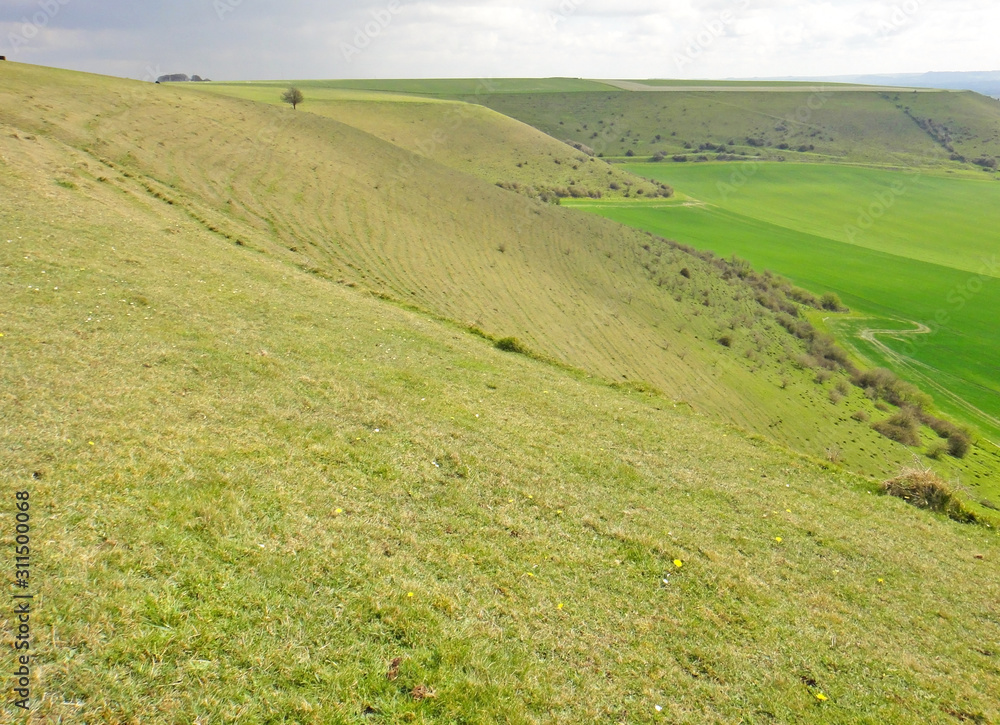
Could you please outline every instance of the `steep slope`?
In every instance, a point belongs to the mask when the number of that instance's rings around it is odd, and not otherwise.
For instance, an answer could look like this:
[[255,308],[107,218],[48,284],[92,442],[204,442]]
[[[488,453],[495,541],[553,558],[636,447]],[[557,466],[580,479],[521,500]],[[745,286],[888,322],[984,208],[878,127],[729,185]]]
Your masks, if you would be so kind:
[[[997,536],[985,527],[962,526],[872,494],[868,484],[670,406],[658,397],[623,391],[520,355],[504,354],[476,336],[301,269],[302,258],[271,243],[273,232],[225,215],[135,173],[159,151],[196,190],[219,174],[203,144],[211,145],[218,109],[117,81],[30,70],[32,100],[46,116],[22,106],[16,126],[6,97],[0,139],[0,332],[2,547],[11,552],[15,490],[30,494],[31,550],[32,722],[297,722],[720,723],[749,718],[808,723],[996,721],[1000,627]],[[140,143],[125,176],[69,141],[110,139],[112,129]],[[270,148],[294,180],[295,152],[313,139],[292,124],[288,148]],[[264,165],[257,180],[229,177],[235,204],[247,204],[243,183],[265,194],[275,171]],[[358,145],[363,139],[337,129],[334,140]],[[219,233],[239,227],[241,245]],[[131,121],[120,103],[136,98]],[[230,133],[248,131],[228,115]]]
[[[979,156],[1000,157],[1000,102],[970,92],[835,92],[819,87],[813,91],[747,92],[717,91],[649,93],[645,92],[483,95],[468,98],[555,136],[585,143],[614,158],[632,154],[645,160],[660,151],[669,159],[676,155],[692,162],[703,156],[712,160],[719,155],[788,160],[851,162],[886,165],[928,165],[972,169],[971,161]],[[952,151],[943,148],[949,142],[967,161],[951,160]]]
[[[593,151],[583,144],[576,148],[560,142],[529,126],[478,105],[452,101],[377,93],[344,92],[336,81],[332,89],[315,82],[308,87],[306,111],[336,119],[419,155],[533,198],[551,202],[563,198],[623,198],[628,196],[665,197],[670,195],[670,187],[653,183],[593,157]],[[281,91],[270,83],[212,83],[195,86],[191,90],[206,91],[278,105]]]
[[[292,262],[303,269],[411,303],[498,336],[516,335],[532,349],[608,380],[651,384],[697,410],[822,458],[833,453],[849,467],[875,475],[890,475],[911,459],[908,450],[883,438],[850,414],[872,403],[840,377],[818,381],[799,362],[806,351],[756,300],[757,293],[733,274],[724,279],[715,265],[608,221],[532,201],[406,151],[354,128],[317,115],[173,88],[9,65],[0,92],[0,119],[23,132],[44,133],[80,149],[90,160],[61,171],[63,183],[141,184],[153,199],[165,200],[227,239]],[[830,389],[843,388],[843,403],[831,404]]]

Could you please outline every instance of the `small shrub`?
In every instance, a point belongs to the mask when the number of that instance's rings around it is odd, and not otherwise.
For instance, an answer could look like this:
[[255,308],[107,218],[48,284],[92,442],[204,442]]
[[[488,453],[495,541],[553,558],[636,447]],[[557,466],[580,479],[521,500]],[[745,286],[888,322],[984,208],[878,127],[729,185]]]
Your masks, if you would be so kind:
[[901,475],[881,484],[882,493],[899,498],[916,507],[946,514],[954,520],[964,523],[975,523],[978,519],[957,497],[949,485],[928,469],[912,469],[904,471]]
[[907,446],[916,446],[920,444],[918,421],[916,416],[911,409],[902,409],[890,418],[875,423],[871,426],[883,436]]
[[830,401],[833,405],[837,405],[842,401],[844,396],[837,390],[831,390],[828,397]]
[[786,292],[788,297],[807,306],[815,308],[819,308],[820,304],[819,298],[807,290],[792,285]]
[[523,354],[527,353],[527,349],[522,344],[516,337],[507,337],[499,339],[495,344],[495,347],[501,351],[517,353]]
[[733,340],[732,336],[728,334],[724,334],[718,338],[719,344],[729,349],[732,346]]
[[930,397],[911,384],[901,380],[889,370],[881,368],[856,373],[852,379],[855,385],[864,389],[872,399],[880,399],[897,406],[910,406],[920,408],[927,407],[930,402]]
[[971,447],[971,441],[969,435],[963,431],[956,431],[948,437],[947,441],[948,453],[953,457],[961,459],[966,457]]
[[850,416],[856,421],[861,422],[869,422],[870,418],[869,414],[863,410],[858,410]]
[[932,444],[927,450],[926,455],[933,460],[939,460],[944,457],[948,450],[947,444],[939,441]]
[[691,274],[690,270],[686,267],[685,267],[680,270],[680,275],[688,279],[691,279]]
[[838,312],[848,311],[837,294],[832,292],[825,292],[820,299],[820,304],[823,310]]

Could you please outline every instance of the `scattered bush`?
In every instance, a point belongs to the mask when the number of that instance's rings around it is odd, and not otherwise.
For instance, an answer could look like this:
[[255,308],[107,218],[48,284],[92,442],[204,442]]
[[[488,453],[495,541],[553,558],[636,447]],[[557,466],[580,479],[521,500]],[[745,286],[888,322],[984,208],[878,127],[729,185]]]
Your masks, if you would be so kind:
[[927,449],[926,455],[933,460],[941,460],[947,452],[948,448],[946,444],[942,442],[935,442]]
[[948,452],[952,457],[960,459],[965,458],[968,454],[971,447],[971,440],[967,433],[963,431],[958,431],[947,438]]
[[500,339],[495,343],[495,347],[501,351],[526,354],[528,351],[516,337],[506,337]]
[[850,416],[856,421],[861,422],[869,422],[870,418],[869,414],[863,410],[858,410]]
[[733,343],[733,339],[731,335],[727,334],[724,334],[718,338],[719,344],[727,348],[731,347]]
[[680,270],[680,275],[688,279],[691,279],[691,274],[690,270],[686,267],[685,267]]
[[957,497],[949,485],[928,469],[912,469],[904,471],[901,475],[881,484],[882,493],[899,498],[916,507],[945,514],[954,520],[964,523],[975,523],[978,519]]
[[911,408],[903,408],[890,418],[875,423],[871,426],[883,436],[907,446],[916,446],[920,444],[918,417]]
[[876,400],[880,399],[898,407],[907,406],[922,408],[929,406],[930,397],[911,384],[901,380],[892,372],[882,367],[857,373],[853,377],[853,381],[856,386],[864,389],[871,399]]
[[844,312],[848,311],[837,294],[833,292],[825,292],[820,299],[820,306],[825,310],[835,312]]
[[921,411],[921,421],[929,427],[942,438],[947,440],[946,449],[951,456],[961,459],[967,455],[971,447],[971,435],[969,431],[949,421],[943,420],[925,412]]
[[819,308],[820,304],[819,298],[810,292],[801,288],[793,286],[786,290],[786,295],[790,298],[802,304],[815,308]]

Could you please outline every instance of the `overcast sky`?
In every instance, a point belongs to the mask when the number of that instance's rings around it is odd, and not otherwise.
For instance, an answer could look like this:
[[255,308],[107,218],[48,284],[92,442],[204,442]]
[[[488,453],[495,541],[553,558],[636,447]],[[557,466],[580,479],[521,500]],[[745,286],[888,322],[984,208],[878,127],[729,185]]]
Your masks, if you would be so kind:
[[939,71],[997,70],[1000,65],[994,32],[1000,28],[1000,3],[995,0],[666,0],[507,0],[503,2],[458,0],[351,2],[323,0],[0,0],[0,52],[12,60],[142,79],[165,73],[199,74],[215,80],[258,79],[458,77],[717,78]]

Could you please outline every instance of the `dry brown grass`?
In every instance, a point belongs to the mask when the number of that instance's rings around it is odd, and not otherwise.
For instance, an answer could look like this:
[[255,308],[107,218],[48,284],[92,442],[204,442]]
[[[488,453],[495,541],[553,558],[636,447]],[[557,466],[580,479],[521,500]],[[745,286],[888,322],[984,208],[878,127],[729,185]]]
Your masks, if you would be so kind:
[[954,520],[966,523],[976,523],[977,517],[967,509],[952,487],[930,469],[908,469],[895,478],[884,482],[881,486],[883,493],[900,498],[917,507],[945,514]]

